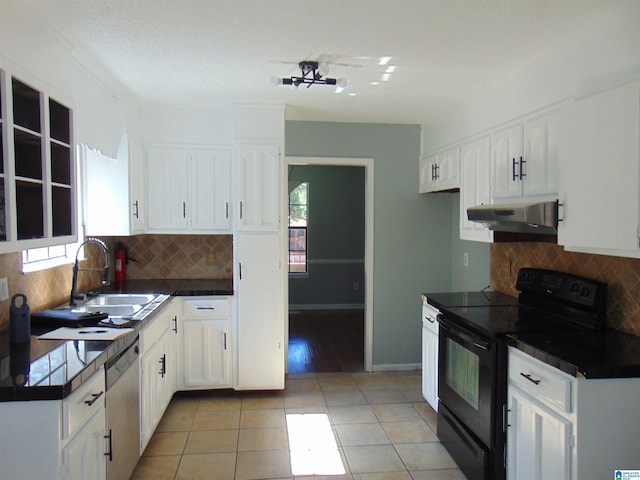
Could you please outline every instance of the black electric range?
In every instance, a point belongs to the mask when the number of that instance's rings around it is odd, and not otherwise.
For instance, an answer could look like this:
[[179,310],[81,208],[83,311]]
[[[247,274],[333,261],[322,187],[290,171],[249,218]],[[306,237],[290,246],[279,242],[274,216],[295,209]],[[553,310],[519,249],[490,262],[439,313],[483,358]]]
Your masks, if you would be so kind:
[[[469,480],[503,480],[506,475],[504,464],[506,437],[502,424],[503,413],[507,400],[508,345],[537,350],[539,358],[546,341],[565,338],[602,338],[608,335],[605,328],[607,288],[606,284],[560,272],[539,269],[523,268],[519,272],[516,286],[520,293],[517,299],[499,294],[484,299],[475,293],[466,297],[466,305],[455,305],[456,301],[464,299],[464,294],[441,295],[427,295],[439,308],[439,382],[438,437]],[[557,352],[546,357],[561,362],[564,355],[560,344]]]

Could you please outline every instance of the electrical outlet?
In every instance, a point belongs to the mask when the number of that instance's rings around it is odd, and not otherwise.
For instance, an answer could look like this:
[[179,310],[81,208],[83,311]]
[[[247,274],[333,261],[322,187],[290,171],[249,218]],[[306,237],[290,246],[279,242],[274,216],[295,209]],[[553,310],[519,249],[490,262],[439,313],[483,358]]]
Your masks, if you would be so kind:
[[468,267],[469,263],[469,256],[467,252],[463,253],[463,265],[464,267]]
[[213,249],[211,249],[208,253],[206,259],[207,266],[208,265],[215,265],[217,262],[217,258],[216,251]]
[[7,277],[3,277],[1,278],[0,279],[0,301],[8,300],[9,296],[8,283]]

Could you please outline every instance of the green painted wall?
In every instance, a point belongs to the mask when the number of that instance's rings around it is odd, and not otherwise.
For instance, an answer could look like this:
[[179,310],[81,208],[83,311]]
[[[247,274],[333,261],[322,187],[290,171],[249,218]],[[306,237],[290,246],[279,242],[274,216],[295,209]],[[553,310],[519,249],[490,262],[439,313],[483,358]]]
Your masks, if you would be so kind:
[[364,286],[373,289],[373,366],[404,364],[419,364],[421,360],[421,310],[420,293],[426,291],[445,291],[451,289],[452,198],[451,194],[436,194],[422,195],[418,193],[418,178],[421,132],[419,125],[355,124],[287,121],[285,127],[285,152],[287,156],[374,158],[374,284]]
[[[476,291],[481,290],[489,286],[490,280],[490,243],[482,242],[460,240],[459,220],[460,216],[459,206],[460,200],[460,193],[452,193],[452,237],[451,241],[452,249],[452,278],[451,291]],[[463,257],[464,253],[468,254],[468,266],[463,266]]]

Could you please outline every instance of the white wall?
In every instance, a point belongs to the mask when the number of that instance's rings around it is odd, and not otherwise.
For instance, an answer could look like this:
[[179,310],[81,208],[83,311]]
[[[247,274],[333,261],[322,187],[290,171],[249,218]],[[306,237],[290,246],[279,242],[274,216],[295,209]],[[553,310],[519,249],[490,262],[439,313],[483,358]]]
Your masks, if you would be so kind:
[[18,2],[10,0],[1,0],[0,5],[0,65],[24,82],[41,91],[45,91],[62,103],[73,107],[72,101],[73,97],[72,78],[69,74],[73,66],[72,47],[45,23],[39,18]]
[[524,69],[511,75],[474,102],[453,111],[434,122],[423,125],[423,151],[427,152],[461,140],[545,107],[570,101],[575,97],[579,97],[640,78],[640,55],[637,50],[640,43],[640,2],[635,2],[624,11],[607,22],[602,24],[602,28],[574,43],[550,54]]

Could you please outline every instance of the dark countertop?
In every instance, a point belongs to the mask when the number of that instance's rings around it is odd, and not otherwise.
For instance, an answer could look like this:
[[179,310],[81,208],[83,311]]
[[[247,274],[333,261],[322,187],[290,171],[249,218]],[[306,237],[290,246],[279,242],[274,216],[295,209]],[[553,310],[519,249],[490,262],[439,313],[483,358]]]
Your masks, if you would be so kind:
[[614,378],[633,378],[640,377],[640,337],[615,330],[607,330],[603,332],[587,331],[557,332],[553,334],[533,333],[511,334],[507,336],[508,344],[541,361],[575,377],[591,379]]
[[[0,332],[0,401],[53,400],[63,399],[75,390],[110,359],[116,356],[134,342],[140,331],[158,312],[163,303],[160,303],[157,308],[142,320],[133,323],[134,332],[112,341],[85,341],[39,340],[37,336],[48,330],[33,328],[30,342],[18,345],[10,344],[8,328]],[[167,295],[165,302],[170,301],[170,296],[178,296],[233,295],[233,280],[130,280],[122,283],[113,283],[95,291],[101,293],[154,293]],[[24,373],[29,372],[26,380]]]
[[443,292],[423,293],[429,304],[439,309],[446,307],[473,307],[496,306],[506,306],[517,305],[518,301],[518,297],[513,297],[500,292],[492,291],[472,291],[470,292]]
[[97,290],[101,293],[155,293],[176,296],[197,296],[220,295],[234,295],[233,280],[218,279],[208,280],[174,279],[145,279],[143,280],[128,280],[124,282],[114,282]]
[[517,307],[518,299],[498,292],[439,292],[426,295],[428,303],[436,307],[452,322],[492,338],[497,338],[539,360],[575,377],[590,379],[617,378],[631,378],[640,377],[640,337],[615,330],[595,331],[567,325],[526,307]]

